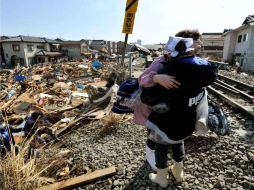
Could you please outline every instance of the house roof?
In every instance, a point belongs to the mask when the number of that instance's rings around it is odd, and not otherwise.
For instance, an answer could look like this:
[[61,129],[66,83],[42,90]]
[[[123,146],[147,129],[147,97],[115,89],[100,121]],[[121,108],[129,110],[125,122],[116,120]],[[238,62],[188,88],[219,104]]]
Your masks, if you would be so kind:
[[239,31],[243,29],[247,28],[251,26],[253,27],[254,25],[254,15],[251,15],[247,16],[242,24],[242,25],[235,29],[231,30],[228,31],[222,34],[222,36],[225,36],[230,33]]
[[22,42],[34,42],[43,43],[46,41],[44,39],[39,37],[25,36],[19,36],[19,38],[20,38]]
[[228,34],[230,33],[239,31],[247,28],[250,27],[248,24],[243,24],[245,25],[242,25],[239,27],[235,29],[231,30],[228,31],[222,34],[223,38],[224,37]]
[[106,41],[104,40],[92,40],[91,45],[90,43],[91,46],[104,45],[106,44]]
[[67,41],[62,41],[61,44],[64,45],[80,45],[85,42],[83,41],[77,41],[69,40]]
[[143,46],[138,44],[134,44],[131,49],[131,50],[135,51],[136,50],[144,52],[150,54],[150,52],[147,48]]
[[41,43],[56,43],[56,44],[60,42],[51,39],[40,37],[27,36],[19,35],[21,36],[12,37],[8,39],[2,40],[0,41],[3,42],[26,42]]
[[61,43],[61,42],[47,38],[42,38],[48,43],[53,43],[57,44]]
[[2,35],[4,36],[0,36],[0,40],[3,40],[15,37],[17,36],[8,36]]
[[202,33],[202,35],[222,35],[222,33]]
[[254,23],[254,15],[250,15],[246,17],[246,18],[242,24],[249,24]]
[[151,45],[147,44],[149,45],[144,45],[145,48],[152,50],[159,50],[161,48],[162,49],[165,47],[162,45],[157,44]]
[[21,42],[22,41],[20,37],[12,37],[14,38],[10,38],[3,40],[0,41],[2,42]]
[[65,39],[61,38],[57,38],[54,40],[59,41],[67,41]]

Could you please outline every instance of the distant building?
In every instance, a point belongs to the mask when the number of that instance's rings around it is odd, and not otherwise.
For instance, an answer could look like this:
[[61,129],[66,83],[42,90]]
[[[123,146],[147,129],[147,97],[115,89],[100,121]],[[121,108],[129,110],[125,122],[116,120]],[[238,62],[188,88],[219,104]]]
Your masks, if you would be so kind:
[[117,42],[114,42],[113,40],[112,45],[112,53],[116,54],[117,52]]
[[[120,41],[118,42],[117,43],[117,54],[118,54],[122,55],[123,53],[124,46],[124,42]],[[130,52],[131,50],[132,45],[128,44],[127,43],[125,52]]]
[[222,60],[223,54],[224,38],[222,35],[222,33],[203,33],[202,36],[203,43],[202,45],[202,49],[201,53],[203,56],[210,57],[210,59],[217,60]]
[[230,30],[223,34],[224,38],[225,36],[224,43],[223,56],[223,60],[230,63],[235,64],[235,62],[239,62],[242,70],[254,72],[254,15],[249,15],[244,21],[241,26],[233,30]]
[[146,45],[142,45],[145,47],[151,51],[151,52],[156,51],[163,51],[164,50],[164,46],[166,45],[159,44],[155,44],[151,45],[153,44],[150,44]]
[[2,65],[4,65],[6,64],[6,60],[5,60],[3,48],[2,43],[1,41],[4,40],[8,39],[14,36],[0,36],[0,68],[4,66]]
[[89,47],[93,50],[96,50],[103,53],[109,53],[108,50],[108,45],[106,41],[104,40],[92,40],[90,44],[89,43]]
[[142,41],[139,39],[138,38],[137,43],[138,45],[142,45]]
[[109,55],[111,55],[113,52],[112,46],[112,42],[110,41],[105,42],[107,43],[107,50]]
[[107,50],[109,55],[116,54],[117,52],[117,43],[113,41],[107,41]]
[[140,53],[138,54],[145,55],[149,55],[150,53],[150,51],[145,47],[141,45],[137,44],[133,44],[131,48],[131,52],[139,51],[138,52]]
[[39,37],[25,36],[20,35],[20,36],[6,38],[0,41],[1,43],[2,52],[3,56],[2,58],[6,63],[8,67],[14,67],[18,64],[21,66],[25,66],[27,67],[40,62],[48,62],[57,60],[58,58],[62,56],[63,55],[59,52],[60,48],[60,43],[57,41],[46,38]]
[[66,56],[71,60],[75,60],[74,59],[78,60],[84,58],[84,54],[89,53],[88,40],[73,41],[73,40],[64,40],[55,39],[58,40],[61,42],[61,53],[62,53]]

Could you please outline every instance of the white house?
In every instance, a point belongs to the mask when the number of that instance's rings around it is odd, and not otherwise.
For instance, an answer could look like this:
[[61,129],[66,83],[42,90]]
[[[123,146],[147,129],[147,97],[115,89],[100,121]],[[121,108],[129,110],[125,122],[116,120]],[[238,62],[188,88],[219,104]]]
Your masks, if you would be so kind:
[[231,63],[234,63],[239,62],[242,70],[254,72],[254,15],[249,15],[244,21],[242,25],[237,28],[233,30],[230,30],[223,34],[224,38],[223,60],[223,61]]
[[40,62],[42,62],[40,63],[52,61],[56,59],[62,55],[59,51],[60,46],[59,42],[50,39],[38,37],[24,36],[19,36],[13,37],[6,39],[0,41],[2,46],[3,52],[3,56],[6,63],[9,67],[15,67],[18,63],[22,66],[30,66],[33,64]]

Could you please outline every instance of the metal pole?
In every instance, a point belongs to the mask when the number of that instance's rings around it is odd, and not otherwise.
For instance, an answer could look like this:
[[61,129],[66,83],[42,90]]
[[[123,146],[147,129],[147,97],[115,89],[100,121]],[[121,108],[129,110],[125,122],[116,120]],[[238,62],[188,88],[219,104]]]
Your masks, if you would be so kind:
[[133,77],[132,76],[132,54],[129,54],[129,78]]
[[122,62],[121,63],[123,67],[124,65],[124,61],[126,49],[128,38],[128,34],[125,35],[125,39],[124,46],[122,56]]

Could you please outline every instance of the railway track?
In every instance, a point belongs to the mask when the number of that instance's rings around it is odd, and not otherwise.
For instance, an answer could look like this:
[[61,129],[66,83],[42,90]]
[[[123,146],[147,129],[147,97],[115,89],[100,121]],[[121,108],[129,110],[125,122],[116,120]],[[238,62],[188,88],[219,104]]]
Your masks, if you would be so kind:
[[219,74],[217,79],[216,80],[212,85],[207,88],[210,93],[221,99],[226,103],[234,108],[238,109],[245,114],[250,118],[254,120],[254,90],[253,86],[246,84],[228,77],[223,75]]

